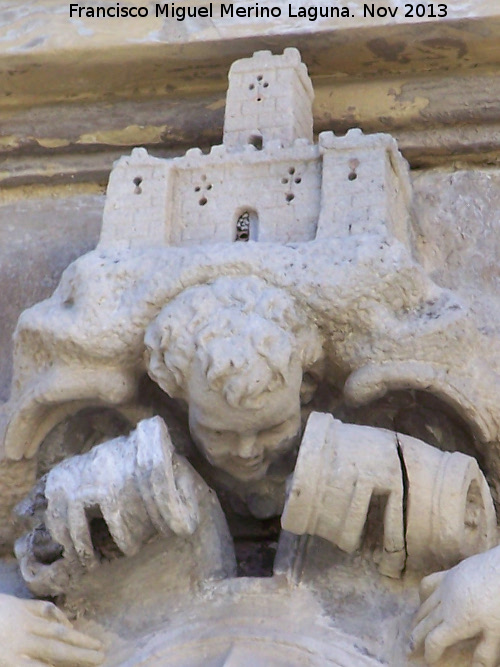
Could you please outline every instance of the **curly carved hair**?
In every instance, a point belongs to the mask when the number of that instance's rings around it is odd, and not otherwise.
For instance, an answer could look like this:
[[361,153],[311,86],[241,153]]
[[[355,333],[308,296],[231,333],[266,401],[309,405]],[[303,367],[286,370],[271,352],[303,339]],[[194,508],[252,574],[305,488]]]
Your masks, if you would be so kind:
[[164,307],[148,328],[145,335],[146,355],[149,374],[167,394],[174,398],[187,399],[187,386],[192,363],[196,359],[200,362],[209,386],[222,395],[232,407],[257,407],[265,398],[265,394],[284,385],[292,359],[300,359],[304,373],[322,357],[322,345],[318,329],[297,306],[293,298],[284,290],[270,286],[258,277],[233,278],[222,277],[209,284],[188,288]]

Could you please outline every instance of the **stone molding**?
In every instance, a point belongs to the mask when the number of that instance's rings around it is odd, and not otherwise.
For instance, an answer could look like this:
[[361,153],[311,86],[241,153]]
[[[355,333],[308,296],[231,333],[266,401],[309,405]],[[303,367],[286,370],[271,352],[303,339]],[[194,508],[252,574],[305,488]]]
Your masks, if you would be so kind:
[[0,153],[5,159],[0,174],[0,182],[7,186],[38,182],[106,181],[114,159],[133,146],[142,145],[162,156],[177,153],[190,145],[207,146],[221,142],[225,84],[231,62],[263,48],[278,52],[291,45],[299,47],[315,84],[314,130],[342,132],[357,126],[368,132],[390,131],[413,167],[462,161],[489,164],[498,162],[500,112],[497,70],[500,59],[500,12],[494,1],[462,2],[458,8],[449,7],[449,17],[441,20],[325,19],[250,20],[199,19],[187,25],[165,19],[113,23],[113,19],[69,20],[66,3],[45,0],[42,4],[21,3],[12,8],[0,10],[0,36],[5,37],[0,52],[0,88],[7,93],[2,100],[3,131],[0,140]]

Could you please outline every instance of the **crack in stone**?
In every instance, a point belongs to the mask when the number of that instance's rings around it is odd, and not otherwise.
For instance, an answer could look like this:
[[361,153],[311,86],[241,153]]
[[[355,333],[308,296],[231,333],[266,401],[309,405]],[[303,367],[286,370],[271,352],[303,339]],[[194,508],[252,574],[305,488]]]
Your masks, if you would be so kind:
[[400,460],[403,489],[403,504],[402,508],[403,516],[403,534],[405,557],[405,561],[402,572],[404,572],[406,568],[406,564],[408,556],[407,541],[407,517],[409,486],[409,478],[404,458],[403,450],[399,438],[399,434],[395,432],[396,447],[399,460]]

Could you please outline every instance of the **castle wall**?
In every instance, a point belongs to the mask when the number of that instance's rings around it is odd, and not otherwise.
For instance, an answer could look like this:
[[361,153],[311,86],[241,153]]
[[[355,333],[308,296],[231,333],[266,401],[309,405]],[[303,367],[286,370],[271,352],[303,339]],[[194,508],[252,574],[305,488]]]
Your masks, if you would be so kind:
[[100,245],[104,247],[112,245],[117,241],[130,245],[142,245],[167,244],[170,236],[170,230],[167,224],[165,212],[172,197],[173,178],[171,169],[167,161],[149,156],[144,149],[135,149],[130,157],[123,157],[112,171],[108,185],[106,203],[104,209]]
[[152,157],[142,150],[134,150],[131,158],[122,158],[113,171],[108,188],[100,244],[103,248],[118,241],[128,245],[171,245],[178,246],[235,241],[238,218],[245,212],[253,212],[257,228],[251,238],[264,242],[308,241],[315,238],[320,208],[322,171],[318,147],[299,139],[293,147],[284,150],[276,144],[258,152],[252,145],[242,152],[232,154],[223,146],[215,146],[207,156],[198,149],[190,149],[185,156],[172,160],[161,160]]
[[215,147],[208,156],[190,152],[187,156],[176,161],[170,242],[174,245],[187,245],[202,242],[230,242],[236,239],[236,222],[241,214],[250,210],[256,213],[258,220],[257,240],[278,242],[305,241],[314,239],[319,211],[321,180],[321,167],[316,146],[300,145],[287,151],[277,148],[257,151],[251,147],[245,153],[233,154],[227,153],[223,147]]
[[[151,155],[164,158],[182,156],[188,147],[221,144],[228,69],[233,61],[265,48],[281,54],[286,46],[298,46],[315,85],[314,130],[342,133],[356,126],[366,132],[391,132],[411,167],[416,190],[411,231],[414,250],[440,284],[465,286],[468,281],[498,290],[497,247],[500,135],[499,81],[497,73],[500,60],[500,12],[493,0],[467,0],[448,4],[448,17],[443,20],[408,20],[401,16],[372,19],[320,19],[316,22],[283,16],[281,20],[233,19],[194,20],[183,23],[164,18],[138,20],[85,19],[69,22],[67,2],[40,0],[2,4],[0,11],[0,108],[1,126],[0,149],[0,347],[0,398],[7,398],[11,361],[11,336],[22,309],[51,294],[65,265],[97,243],[106,187],[113,162],[136,146],[145,146]],[[357,10],[365,4],[356,0],[348,4]],[[285,12],[289,3],[276,0]]]

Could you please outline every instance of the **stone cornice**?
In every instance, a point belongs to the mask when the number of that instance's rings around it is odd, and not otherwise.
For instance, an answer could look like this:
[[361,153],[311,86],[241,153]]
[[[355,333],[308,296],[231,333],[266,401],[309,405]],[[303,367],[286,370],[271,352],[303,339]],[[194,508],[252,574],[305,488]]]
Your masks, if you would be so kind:
[[[227,19],[194,19],[180,23],[171,19],[92,19],[70,20],[67,0],[46,0],[36,5],[26,2],[0,6],[0,77],[2,125],[0,153],[5,159],[0,179],[6,185],[33,181],[106,178],[113,158],[136,145],[144,145],[161,155],[193,145],[207,146],[220,142],[227,74],[231,62],[262,48],[278,53],[288,46],[300,48],[316,88],[314,115],[316,131],[330,130],[341,132],[358,125],[366,131],[391,131],[414,166],[461,160],[495,163],[499,155],[500,89],[497,73],[500,66],[500,5],[494,0],[448,3],[447,19],[421,20],[403,18],[404,1],[391,2],[402,12],[398,19],[362,19],[362,2],[347,3],[359,14],[355,19]],[[277,0],[274,6],[288,7],[288,3]],[[79,168],[84,153],[86,166]]]

